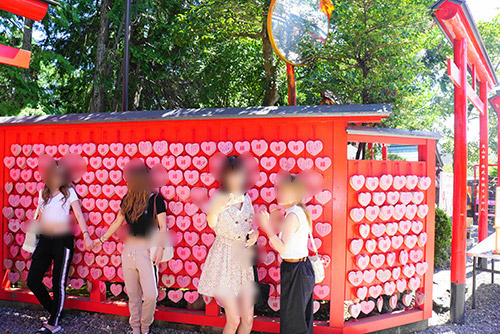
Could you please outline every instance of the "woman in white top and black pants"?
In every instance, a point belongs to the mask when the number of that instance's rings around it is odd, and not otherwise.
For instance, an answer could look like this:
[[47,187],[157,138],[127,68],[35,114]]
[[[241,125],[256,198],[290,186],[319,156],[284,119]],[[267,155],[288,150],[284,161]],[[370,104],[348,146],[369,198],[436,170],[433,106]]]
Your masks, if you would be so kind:
[[260,217],[261,227],[268,236],[270,243],[280,254],[283,260],[281,264],[280,333],[285,334],[313,334],[313,291],[315,283],[314,271],[308,256],[308,237],[312,224],[309,212],[303,203],[306,193],[306,188],[304,183],[292,174],[277,180],[277,195],[278,203],[286,208],[286,215],[283,230],[278,237],[272,229],[269,223],[269,215],[265,211]]
[[[53,161],[42,173],[45,185],[39,192],[39,200],[37,211],[39,218],[35,224],[39,224],[39,239],[32,256],[32,260],[27,280],[27,284],[38,300],[50,314],[50,319],[36,332],[48,334],[58,332],[62,329],[59,322],[65,299],[66,282],[74,251],[74,240],[69,213],[72,208],[83,234],[85,243],[88,250],[92,247],[92,242],[87,231],[87,226],[82,212],[77,194],[71,184],[72,179],[70,169],[62,163]],[[53,298],[51,298],[42,280],[53,261],[52,279],[53,285]]]

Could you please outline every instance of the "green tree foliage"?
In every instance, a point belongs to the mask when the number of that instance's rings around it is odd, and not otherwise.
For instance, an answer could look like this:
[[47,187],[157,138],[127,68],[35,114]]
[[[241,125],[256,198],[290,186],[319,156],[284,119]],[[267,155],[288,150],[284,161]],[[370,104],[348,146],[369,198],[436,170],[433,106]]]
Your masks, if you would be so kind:
[[478,22],[478,28],[481,34],[484,43],[487,49],[493,66],[496,72],[497,77],[500,78],[500,14],[488,22]]
[[435,240],[434,259],[436,267],[448,267],[450,262],[451,250],[451,243],[452,229],[451,220],[442,209],[436,206],[435,213]]

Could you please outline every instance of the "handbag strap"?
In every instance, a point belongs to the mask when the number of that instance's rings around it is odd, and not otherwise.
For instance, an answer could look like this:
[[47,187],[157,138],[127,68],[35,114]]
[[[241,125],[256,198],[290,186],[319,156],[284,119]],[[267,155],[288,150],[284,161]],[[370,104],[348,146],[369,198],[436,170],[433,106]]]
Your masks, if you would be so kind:
[[317,256],[319,255],[318,252],[317,247],[316,247],[312,233],[312,229],[309,227],[309,223],[308,225],[309,237],[311,241],[312,247],[314,251],[314,252]]
[[156,203],[158,195],[158,194],[155,193],[154,198],[154,203],[153,218],[157,223],[158,229],[159,227],[157,216],[157,212]]

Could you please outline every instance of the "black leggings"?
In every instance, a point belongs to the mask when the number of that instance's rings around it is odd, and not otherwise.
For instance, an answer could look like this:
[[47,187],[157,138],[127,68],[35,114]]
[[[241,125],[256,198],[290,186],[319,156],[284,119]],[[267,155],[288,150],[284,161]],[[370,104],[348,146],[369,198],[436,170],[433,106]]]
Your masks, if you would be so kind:
[[280,334],[313,334],[313,291],[315,283],[314,271],[308,258],[306,261],[301,261],[296,263],[292,263],[284,261],[281,264],[281,278],[280,321]]
[[[47,324],[57,326],[64,305],[66,282],[74,251],[74,239],[73,235],[54,236],[47,236],[41,235],[37,246],[32,256],[32,260],[27,280],[27,284],[29,288],[34,294],[40,303],[51,314]],[[42,280],[49,267],[52,262],[54,263],[52,272],[53,294],[53,300],[50,296]]]

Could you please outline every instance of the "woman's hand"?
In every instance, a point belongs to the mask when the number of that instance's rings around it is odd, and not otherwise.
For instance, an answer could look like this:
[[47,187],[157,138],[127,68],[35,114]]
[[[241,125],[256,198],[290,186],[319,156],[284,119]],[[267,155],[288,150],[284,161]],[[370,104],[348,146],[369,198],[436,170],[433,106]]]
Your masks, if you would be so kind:
[[270,222],[270,216],[269,214],[265,209],[257,214],[259,224],[262,230],[268,235],[273,233],[271,229]]
[[255,230],[253,230],[249,235],[249,239],[247,241],[245,246],[247,247],[251,247],[252,246],[256,243],[259,236],[259,232]]
[[94,243],[95,241],[91,239],[88,235],[89,234],[85,234],[84,239],[85,247],[88,252],[94,248]]
[[92,241],[92,245],[91,249],[95,249],[97,247],[101,245],[101,242],[98,238]]
[[154,265],[159,264],[163,256],[164,251],[164,247],[158,247],[153,257],[153,263]]

